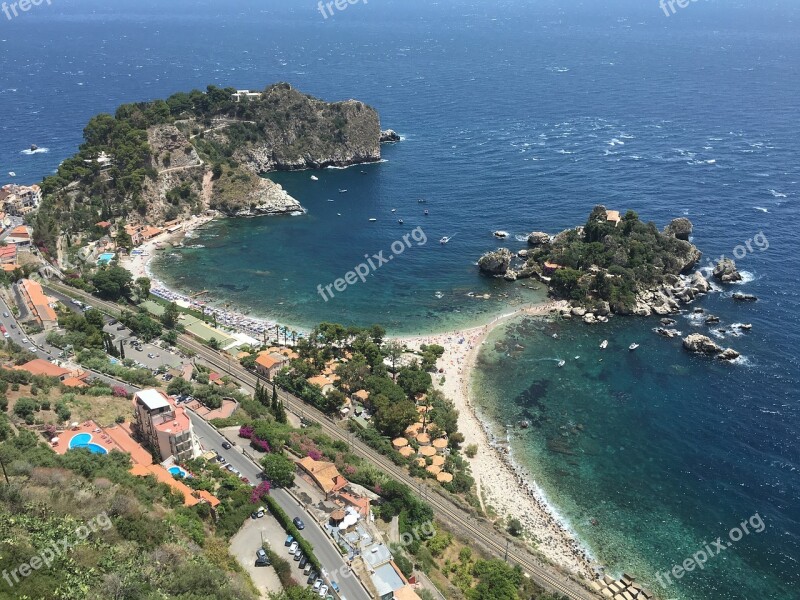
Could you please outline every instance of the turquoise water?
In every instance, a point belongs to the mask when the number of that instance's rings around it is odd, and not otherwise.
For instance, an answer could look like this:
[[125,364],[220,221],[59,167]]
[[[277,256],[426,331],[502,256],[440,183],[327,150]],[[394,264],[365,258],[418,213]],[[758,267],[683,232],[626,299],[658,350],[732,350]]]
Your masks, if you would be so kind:
[[[645,322],[617,319],[604,326],[589,327],[581,323],[544,321],[525,318],[494,331],[480,353],[480,367],[474,376],[475,400],[500,437],[507,434],[502,424],[508,424],[515,462],[525,467],[576,533],[588,543],[593,553],[617,575],[626,570],[668,598],[768,598],[774,600],[796,598],[797,539],[795,529],[799,484],[791,457],[796,450],[796,403],[788,400],[793,390],[783,388],[769,372],[769,357],[760,351],[764,333],[726,340],[747,356],[740,364],[724,364],[686,354],[677,340],[663,339],[647,329],[658,325],[655,319]],[[758,513],[767,527],[761,534],[749,534],[722,555],[710,559],[704,570],[690,573],[675,585],[659,586],[655,573],[668,571],[717,538]],[[677,326],[686,333],[706,329],[683,317]],[[512,426],[521,420],[530,420],[531,427],[523,431]],[[642,345],[634,353],[627,349],[633,341]],[[606,350],[599,347],[604,339],[610,340]],[[706,304],[722,303],[711,298]]]
[[91,442],[92,435],[87,433],[82,433],[73,437],[69,444],[69,449],[82,448],[88,448],[91,453],[98,454],[106,454],[109,452],[102,446]]
[[175,476],[176,475],[180,476],[182,478],[188,477],[189,475],[185,470],[178,466],[173,466],[168,469],[169,473],[170,473]]

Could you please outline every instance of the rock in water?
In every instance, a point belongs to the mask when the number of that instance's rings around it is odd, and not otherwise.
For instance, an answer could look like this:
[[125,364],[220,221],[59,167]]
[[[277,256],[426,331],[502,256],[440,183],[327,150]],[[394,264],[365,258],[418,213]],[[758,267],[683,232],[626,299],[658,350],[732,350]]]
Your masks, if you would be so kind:
[[756,301],[758,297],[752,294],[737,292],[732,295],[734,300],[739,301]]
[[509,268],[513,256],[510,250],[506,248],[499,248],[498,250],[484,254],[478,261],[478,265],[482,273],[494,276],[501,276],[506,274]]
[[693,229],[693,225],[689,219],[682,217],[675,219],[665,227],[664,234],[671,235],[680,240],[688,241]]
[[401,136],[391,129],[387,129],[380,132],[380,143],[393,143],[401,141]]
[[713,271],[713,276],[720,281],[724,283],[729,283],[743,280],[741,274],[737,271],[735,262],[732,259],[724,258],[719,260]]
[[722,353],[722,348],[708,337],[700,334],[691,334],[682,340],[684,348],[691,352],[710,355],[716,355]]
[[532,246],[539,246],[549,244],[551,240],[551,238],[549,234],[541,232],[532,232],[528,237],[528,244]]
[[718,355],[718,358],[722,360],[728,360],[728,361],[737,359],[741,354],[731,348],[728,348]]
[[698,271],[693,274],[691,281],[691,286],[699,293],[705,293],[710,292],[711,286],[704,276]]

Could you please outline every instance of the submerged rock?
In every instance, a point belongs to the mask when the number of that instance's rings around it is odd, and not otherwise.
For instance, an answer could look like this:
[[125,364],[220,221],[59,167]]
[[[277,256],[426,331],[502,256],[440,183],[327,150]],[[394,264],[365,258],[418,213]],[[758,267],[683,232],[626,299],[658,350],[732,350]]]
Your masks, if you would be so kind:
[[734,300],[739,301],[755,301],[759,298],[752,294],[737,292],[732,295]]

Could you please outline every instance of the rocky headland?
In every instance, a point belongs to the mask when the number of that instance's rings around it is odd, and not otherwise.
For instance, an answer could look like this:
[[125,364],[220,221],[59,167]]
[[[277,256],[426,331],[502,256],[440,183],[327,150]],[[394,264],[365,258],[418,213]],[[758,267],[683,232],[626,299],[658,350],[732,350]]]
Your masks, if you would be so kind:
[[56,173],[42,181],[43,201],[34,231],[35,241],[44,251],[57,247],[65,231],[90,233],[97,222],[106,221],[143,226],[159,226],[213,209],[226,216],[280,215],[304,211],[300,203],[264,175],[273,171],[312,169],[380,161],[381,143],[400,141],[400,136],[392,130],[382,131],[377,110],[359,101],[326,102],[302,93],[284,82],[257,92],[242,93],[233,88],[209,86],[206,90],[175,94],[167,99],[119,106],[114,115],[102,114],[91,119],[84,131],[85,142],[75,156],[64,161]]

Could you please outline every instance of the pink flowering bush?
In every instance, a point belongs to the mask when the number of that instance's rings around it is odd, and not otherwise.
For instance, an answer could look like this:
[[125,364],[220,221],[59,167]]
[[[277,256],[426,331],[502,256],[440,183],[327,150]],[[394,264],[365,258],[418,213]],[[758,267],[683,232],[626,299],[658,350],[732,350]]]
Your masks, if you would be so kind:
[[128,393],[126,389],[124,387],[120,386],[113,386],[112,389],[112,395],[115,397],[126,398],[128,397]]
[[256,449],[265,452],[269,453],[270,449],[269,445],[266,441],[259,438],[255,436],[251,436],[251,446]]
[[316,461],[317,461],[321,460],[322,456],[322,454],[319,450],[313,449],[311,449],[307,451],[307,456],[311,458]]
[[269,494],[270,488],[270,483],[267,481],[262,481],[259,485],[252,489],[251,495],[250,499],[251,503],[256,504],[260,503],[265,496]]
[[239,434],[238,432],[239,437],[247,439],[251,439],[254,429],[251,425],[244,425],[240,427]]

